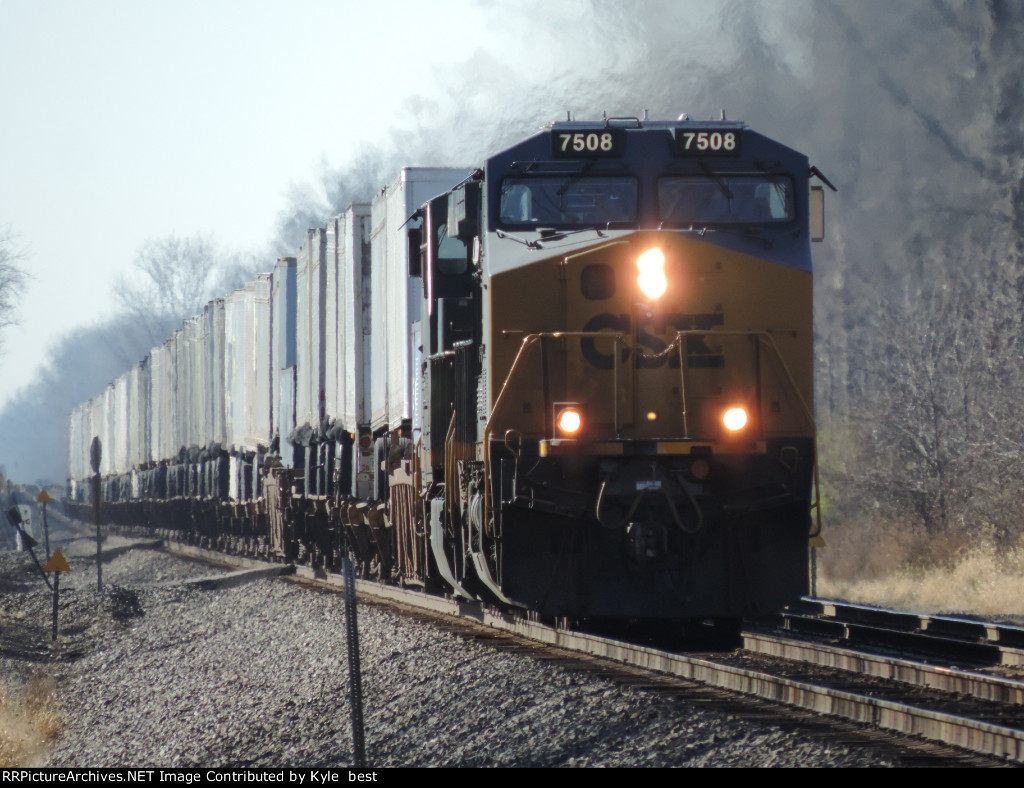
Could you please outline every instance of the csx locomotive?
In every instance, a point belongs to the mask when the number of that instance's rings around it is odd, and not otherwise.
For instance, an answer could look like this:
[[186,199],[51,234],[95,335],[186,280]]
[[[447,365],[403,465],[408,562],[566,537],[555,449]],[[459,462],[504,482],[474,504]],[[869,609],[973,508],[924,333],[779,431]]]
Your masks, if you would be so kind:
[[247,288],[211,304],[150,357],[71,415],[71,498],[86,507],[92,437],[101,438],[104,521],[164,528],[184,540],[335,569],[347,550],[366,574],[558,618],[729,618],[773,612],[807,591],[808,540],[816,505],[813,393],[811,235],[821,209],[808,158],[737,123],[607,118],[597,122],[558,122],[470,170],[406,168],[369,205],[355,204],[324,228],[310,230],[304,247]]

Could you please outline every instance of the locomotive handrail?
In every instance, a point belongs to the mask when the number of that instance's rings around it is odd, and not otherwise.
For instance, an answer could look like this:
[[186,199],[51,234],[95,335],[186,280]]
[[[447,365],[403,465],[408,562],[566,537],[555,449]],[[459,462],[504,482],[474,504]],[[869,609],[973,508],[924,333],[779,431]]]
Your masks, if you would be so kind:
[[[684,338],[688,336],[737,336],[756,337],[764,342],[764,346],[772,351],[810,427],[812,444],[813,502],[811,506],[815,513],[815,526],[809,537],[817,537],[821,532],[820,481],[817,457],[817,429],[813,414],[776,344],[771,333],[763,330],[717,330],[688,329],[676,331],[675,340],[659,353],[647,353],[638,346],[633,349],[639,357],[649,360],[664,358],[676,351],[680,357],[681,391],[683,426],[684,436],[689,436],[686,403],[686,362]],[[519,350],[511,366],[485,425],[483,439],[485,447],[489,446],[495,418],[502,404],[510,383],[527,349],[545,338],[602,338],[611,339],[617,344],[613,356],[613,397],[614,429],[617,437],[621,437],[619,402],[619,377],[620,355],[617,348],[626,338],[626,332],[594,331],[556,331],[532,333],[524,336]],[[485,513],[491,513],[491,496],[490,485],[485,485]],[[485,475],[491,471],[490,452],[484,449]]]
[[819,536],[821,532],[820,482],[817,458],[817,429],[813,413],[803,397],[797,384],[775,342],[771,333],[763,330],[710,330],[689,329],[677,331],[676,338],[668,347],[656,354],[647,354],[637,346],[636,351],[641,358],[650,359],[665,357],[677,348],[680,358],[682,411],[684,435],[688,435],[686,408],[686,365],[683,350],[685,343],[681,340],[686,336],[747,336],[767,340],[766,344],[773,352],[811,428],[812,448],[812,467],[814,494],[814,501],[811,506],[815,513],[815,528],[807,535],[811,538]]
[[633,243],[628,239],[616,239],[570,254],[564,255],[561,264],[563,267],[568,265],[569,261],[580,257],[589,255],[606,249],[613,246]]
[[[685,329],[677,331],[675,340],[663,350],[656,353],[647,353],[639,346],[634,349],[638,356],[646,360],[657,360],[666,357],[678,349],[681,363],[684,359],[682,338],[688,336],[741,336],[756,337],[766,339],[770,348],[775,354],[787,379],[795,394],[803,412],[815,433],[816,427],[813,414],[803,397],[770,332],[758,330]],[[684,434],[688,435],[685,414],[685,390],[684,392]],[[684,378],[682,382],[685,388],[685,364],[681,364],[682,374]],[[609,332],[598,332],[603,336],[617,336]]]
[[[612,338],[617,345],[622,342],[626,335],[622,332],[594,331],[556,331],[532,333],[523,337],[519,350],[508,372],[486,422],[483,433],[485,478],[490,478],[491,467],[489,445],[495,417],[501,406],[510,383],[527,348],[547,337],[554,338],[569,338],[573,337],[586,338]],[[615,429],[618,436],[620,419],[618,401],[619,354],[616,348],[613,365],[614,381],[613,385],[615,393],[613,402]],[[484,517],[491,513],[491,487],[488,483],[484,490]],[[506,335],[513,332],[502,332]]]

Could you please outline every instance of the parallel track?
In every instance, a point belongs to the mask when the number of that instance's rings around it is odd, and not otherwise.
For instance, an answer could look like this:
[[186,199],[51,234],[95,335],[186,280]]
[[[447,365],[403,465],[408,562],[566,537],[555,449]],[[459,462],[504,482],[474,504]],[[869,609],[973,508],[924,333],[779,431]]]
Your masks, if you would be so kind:
[[983,666],[1024,667],[1024,627],[960,617],[919,614],[845,602],[806,598],[779,617],[778,626],[789,632],[820,636],[844,642],[862,649],[871,646],[898,649],[929,657],[956,658],[963,664]]

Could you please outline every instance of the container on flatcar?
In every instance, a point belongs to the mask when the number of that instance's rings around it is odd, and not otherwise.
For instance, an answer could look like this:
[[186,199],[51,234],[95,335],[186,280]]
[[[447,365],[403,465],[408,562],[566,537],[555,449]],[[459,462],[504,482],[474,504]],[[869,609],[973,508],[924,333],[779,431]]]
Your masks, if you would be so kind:
[[271,359],[270,324],[270,275],[260,274],[256,280],[235,291],[225,299],[225,387],[226,397],[225,420],[228,427],[226,443],[233,452],[255,452],[270,445],[271,437],[270,377]]
[[91,438],[93,434],[91,426],[91,410],[87,401],[78,405],[70,413],[68,423],[68,438],[69,444],[68,459],[69,471],[67,494],[70,500],[77,501],[81,499],[80,482],[87,478],[89,474],[87,442],[91,442]]
[[411,338],[414,324],[421,320],[422,285],[408,275],[408,241],[405,223],[422,204],[468,177],[471,171],[466,169],[409,167],[403,169],[373,202],[371,246],[372,265],[371,288],[374,329],[371,342],[371,428],[375,431],[383,429],[395,430],[412,417],[413,351]]
[[294,464],[294,450],[291,437],[296,426],[295,401],[297,350],[296,345],[297,323],[296,307],[297,259],[293,257],[282,257],[277,260],[272,277],[272,311],[271,320],[272,342],[271,388],[272,400],[272,434],[278,438],[281,462],[286,468]]
[[107,448],[111,456],[111,468],[114,473],[119,474],[127,473],[131,467],[128,460],[130,435],[128,421],[130,413],[129,408],[130,403],[129,386],[130,372],[125,372],[114,381],[110,409],[108,415],[111,419],[111,440]]
[[[93,410],[93,425],[104,447],[110,447],[114,445],[113,434],[114,387],[111,383],[94,401]],[[113,464],[113,452],[105,450],[101,457],[99,471],[102,476],[108,476],[114,473]]]
[[327,324],[326,329],[325,414],[328,439],[339,443],[340,455],[337,459],[339,490],[342,494],[369,497],[371,479],[369,433],[370,338],[372,334],[372,311],[369,296],[370,272],[370,205],[354,204],[343,214],[331,220],[326,230],[327,244]]
[[270,321],[271,315],[271,274],[260,274],[255,281],[234,292],[225,299],[225,421],[227,426],[226,447],[231,452],[230,497],[241,501],[253,490],[259,475],[253,470],[252,461],[258,462],[260,452],[268,449],[272,440],[271,427],[271,369],[272,365]]
[[128,408],[127,429],[128,433],[127,472],[146,463],[148,454],[147,427],[149,388],[148,371],[148,359],[133,367],[129,374],[128,387]]
[[176,367],[179,371],[177,405],[178,444],[187,449],[197,446],[200,436],[203,399],[208,396],[206,387],[207,377],[196,362],[200,351],[198,342],[200,317],[196,316],[185,320],[181,328],[175,333],[176,341],[175,345]]
[[308,446],[309,434],[320,429],[325,385],[325,338],[327,318],[325,311],[326,287],[326,232],[321,227],[307,230],[307,237],[297,256],[296,279],[296,376],[295,417],[297,429],[308,431],[303,443]]
[[224,404],[225,368],[225,320],[223,299],[216,299],[206,306],[203,313],[204,319],[203,328],[205,335],[203,340],[204,348],[204,362],[208,363],[209,387],[206,397],[207,406],[204,415],[204,440],[199,445],[216,444],[222,446],[226,443],[226,428]]

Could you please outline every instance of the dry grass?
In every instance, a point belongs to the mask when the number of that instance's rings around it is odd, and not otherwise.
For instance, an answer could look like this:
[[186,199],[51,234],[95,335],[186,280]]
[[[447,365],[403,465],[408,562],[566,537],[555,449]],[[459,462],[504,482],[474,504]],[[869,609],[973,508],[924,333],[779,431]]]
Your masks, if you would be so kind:
[[929,536],[920,529],[904,524],[849,523],[846,527],[829,529],[825,536],[829,546],[820,552],[817,591],[820,596],[921,612],[965,614],[996,618],[1024,618],[1024,594],[1021,587],[1024,574],[1024,540],[999,546],[991,533],[955,529],[937,536]]
[[21,689],[0,686],[0,768],[32,766],[33,761],[43,750],[47,742],[56,736],[62,726],[62,720],[54,692],[55,685],[52,679],[39,672]]

